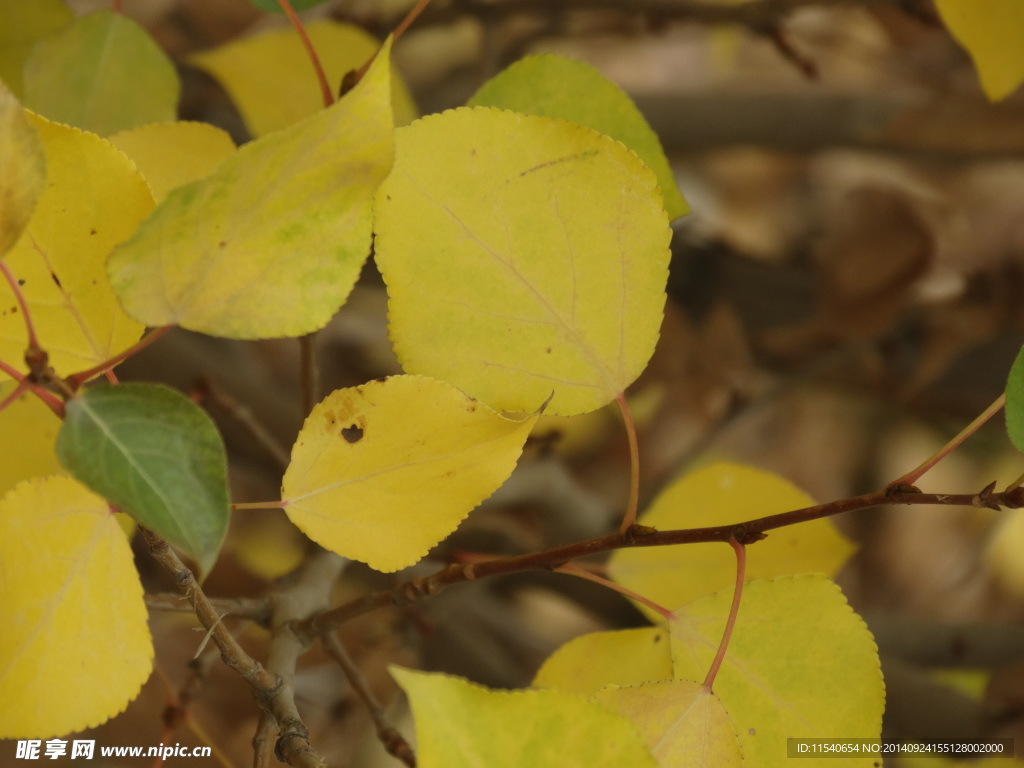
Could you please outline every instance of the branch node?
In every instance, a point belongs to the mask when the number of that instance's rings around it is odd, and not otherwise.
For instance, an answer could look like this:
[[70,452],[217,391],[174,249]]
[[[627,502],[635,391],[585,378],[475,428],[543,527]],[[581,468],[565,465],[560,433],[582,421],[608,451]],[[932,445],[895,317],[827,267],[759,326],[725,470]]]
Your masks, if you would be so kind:
[[994,491],[997,483],[993,481],[978,494],[971,499],[971,505],[980,508],[986,508],[998,511],[1001,509],[999,500],[993,498]]
[[920,489],[914,485],[906,483],[895,482],[889,485],[885,488],[885,497],[890,498],[899,494],[909,494],[913,493],[917,494],[921,493]]

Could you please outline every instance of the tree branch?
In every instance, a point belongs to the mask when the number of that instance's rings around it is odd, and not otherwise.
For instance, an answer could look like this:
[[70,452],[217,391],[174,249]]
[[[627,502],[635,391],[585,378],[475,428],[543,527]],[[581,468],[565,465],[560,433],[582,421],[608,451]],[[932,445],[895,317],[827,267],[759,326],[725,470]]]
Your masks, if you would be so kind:
[[880,506],[922,505],[968,506],[992,509],[1024,507],[1024,486],[997,494],[993,483],[977,494],[945,494],[923,493],[913,490],[883,489],[870,493],[728,525],[721,526],[663,531],[635,524],[628,530],[534,553],[450,565],[428,576],[414,578],[391,589],[370,593],[301,622],[296,630],[311,636],[330,632],[351,619],[379,608],[412,604],[455,584],[487,577],[538,569],[553,570],[575,559],[618,549],[695,543],[735,541],[746,546],[766,538],[768,531],[802,522]]
[[[140,525],[140,530],[154,559],[172,576],[176,585],[192,606],[197,617],[219,649],[224,663],[248,683],[259,706],[283,728],[275,750],[281,759],[301,768],[322,768],[323,762],[304,738],[305,728],[298,716],[295,706],[290,679],[286,680],[251,657],[222,623],[223,614],[219,613],[200,587],[193,574],[164,539]],[[276,657],[272,640],[270,663],[287,668],[287,658],[281,649]],[[278,608],[280,615],[275,614],[275,620],[289,613],[283,602]]]

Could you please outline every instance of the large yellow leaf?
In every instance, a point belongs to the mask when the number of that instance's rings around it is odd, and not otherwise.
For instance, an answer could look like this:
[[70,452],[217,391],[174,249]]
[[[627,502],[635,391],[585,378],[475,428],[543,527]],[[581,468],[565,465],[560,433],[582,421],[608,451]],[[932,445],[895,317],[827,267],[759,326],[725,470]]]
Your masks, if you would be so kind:
[[171,190],[209,175],[221,162],[235,151],[235,146],[228,133],[207,123],[181,121],[165,123],[154,123],[120,132],[110,136],[109,141],[133,160],[148,183],[157,202],[162,201]]
[[0,258],[17,241],[29,219],[44,185],[46,172],[43,148],[35,131],[27,122],[21,107],[6,86],[0,80]]
[[394,170],[377,196],[375,257],[389,288],[390,336],[405,371],[441,377],[500,410],[531,411],[554,393],[548,412],[565,415],[591,411],[613,400],[646,366],[658,337],[665,297],[670,231],[654,174],[624,145],[586,128],[565,121],[487,108],[464,108],[425,118],[398,131]]
[[6,703],[0,723],[0,738],[43,738],[94,727],[118,713],[137,695],[152,668],[153,653],[142,589],[128,542],[106,503],[70,478],[52,477],[22,483],[0,500],[0,621],[0,699]]
[[[808,495],[781,477],[752,467],[728,463],[716,463],[682,477],[662,492],[637,522],[663,530],[734,524],[750,519],[810,506],[815,503]],[[731,586],[735,583],[736,561],[732,549],[723,542],[617,550],[611,557],[608,570],[617,582],[671,610],[702,596]],[[853,546],[841,536],[829,520],[821,519],[771,531],[766,539],[747,548],[747,578],[753,579],[806,572],[835,573],[853,551]],[[662,620],[656,613],[640,606],[655,621]]]
[[[34,477],[65,473],[55,454],[55,442],[61,423],[55,414],[34,395],[26,392],[22,394],[0,412],[0,433],[11,446],[17,440],[17,450],[5,450],[3,459],[0,463],[0,497],[21,481]],[[17,387],[15,381],[0,382],[0,403]]]
[[698,683],[687,680],[662,680],[634,686],[608,686],[594,695],[594,700],[630,720],[643,735],[650,750],[663,768],[740,768],[743,764],[742,753],[732,722],[718,697]]
[[39,42],[25,61],[23,77],[25,106],[51,119],[104,135],[151,122],[171,121],[176,118],[180,87],[177,72],[167,55],[137,23],[122,14],[107,10],[101,10],[78,19],[66,28]]
[[562,56],[548,54],[525,57],[514,63],[483,85],[468,102],[468,106],[494,106],[528,114],[562,118],[586,126],[620,141],[635,152],[656,173],[670,219],[675,219],[689,212],[689,208],[679,191],[673,172],[658,138],[628,95],[589,64]]
[[311,411],[293,448],[291,462],[283,480],[282,497],[291,520],[312,539],[343,556],[360,560],[381,571],[393,571],[416,563],[434,545],[450,534],[475,506],[496,491],[512,471],[537,415],[518,421],[505,418],[446,383],[420,376],[397,376],[332,393]]
[[936,6],[944,22],[954,36],[972,56],[983,88],[988,98],[993,101],[1003,99],[1015,90],[1024,79],[1024,5],[1018,0],[936,0]]
[[531,684],[537,687],[554,688],[590,696],[608,685],[627,686],[671,678],[673,670],[668,631],[661,627],[638,628],[585,634],[566,643],[544,662]]
[[[131,161],[103,138],[32,115],[30,121],[38,131],[45,150],[48,182],[20,239],[4,259],[21,284],[41,345],[50,353],[50,362],[61,376],[97,365],[138,341],[144,326],[125,315],[106,278],[105,261],[112,248],[127,238],[152,209],[153,201],[147,185]],[[6,282],[0,284],[0,358],[20,369],[26,343],[24,322]]]
[[[875,643],[862,619],[852,611],[836,585],[822,576],[803,575],[747,584],[730,644],[714,686],[740,740],[746,764],[760,768],[791,768],[792,762],[787,756],[785,738],[880,738],[885,693]],[[703,680],[718,648],[733,598],[730,589],[680,608],[670,626],[676,679]],[[872,756],[824,759],[822,766],[874,766]]]
[[[238,107],[252,136],[258,137],[283,128],[323,109],[323,98],[307,53],[293,27],[289,27],[263,31],[228,43],[218,48],[192,55],[188,62],[207,71],[221,82]],[[306,31],[316,51],[335,96],[345,74],[362,66],[380,47],[380,42],[358,27],[322,19],[306,25]],[[412,121],[418,114],[403,80],[397,72],[392,74],[391,93],[396,125],[404,125]]]
[[370,250],[371,204],[376,189],[391,168],[393,137],[389,96],[389,67],[387,46],[361,83],[341,101],[296,125],[250,143],[226,159],[209,177],[173,190],[131,240],[115,250],[108,263],[111,279],[129,315],[152,327],[174,324],[213,335],[244,339],[302,335],[324,326],[346,299]]
[[417,764],[422,768],[563,768],[570,766],[593,768],[653,768],[656,764],[638,732],[628,720],[587,699],[558,690],[493,691],[459,678],[392,667],[391,672],[408,695],[416,726]]

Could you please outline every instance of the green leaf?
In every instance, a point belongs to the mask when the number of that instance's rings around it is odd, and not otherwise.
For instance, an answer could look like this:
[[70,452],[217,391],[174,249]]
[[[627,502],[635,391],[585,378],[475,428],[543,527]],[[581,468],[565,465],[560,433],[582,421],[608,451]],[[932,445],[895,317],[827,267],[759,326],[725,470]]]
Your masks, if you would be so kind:
[[656,173],[670,220],[689,213],[689,208],[679,191],[674,175],[658,138],[628,95],[589,64],[553,54],[527,56],[510,66],[482,86],[468,102],[467,106],[492,106],[529,114],[566,119],[597,131],[620,141],[635,152]]
[[671,233],[653,172],[632,152],[613,139],[567,121],[483,107],[463,108],[425,118],[397,132],[395,168],[377,195],[375,257],[389,289],[390,336],[405,371],[442,378],[498,410],[533,412],[554,393],[547,411],[559,415],[585,413],[609,403],[641,373],[653,352],[662,320]]
[[1024,348],[1023,346],[1011,368],[1005,389],[1006,394],[1005,415],[1007,431],[1012,442],[1017,449],[1024,452]]
[[22,73],[24,63],[36,43],[74,21],[75,16],[62,0],[0,0],[0,80],[4,81],[13,93],[19,97],[23,96]]
[[628,720],[593,702],[573,694],[552,690],[494,691],[458,678],[391,667],[391,672],[408,695],[416,727],[418,765],[422,768],[525,768],[563,768],[568,765],[596,768],[653,768],[656,764],[638,732]]
[[151,122],[173,121],[176,116],[180,85],[175,68],[169,58],[140,26],[123,15],[107,11],[100,11],[79,19],[64,30],[40,42],[25,62],[24,77],[24,104],[50,119],[104,135]]
[[[268,12],[283,13],[280,3],[276,0],[250,0],[253,6]],[[297,12],[306,10],[322,4],[327,0],[290,0],[290,4],[293,10]]]
[[390,104],[389,51],[387,45],[358,86],[332,107],[286,129],[247,144],[224,160],[209,177],[172,190],[132,238],[114,251],[107,263],[111,281],[128,314],[149,326],[177,325],[212,335],[245,339],[303,335],[323,327],[346,299],[370,251],[372,197],[392,165],[393,133]]
[[204,574],[212,567],[226,532],[229,512],[225,451],[219,433],[210,418],[188,398],[162,385],[132,384],[92,387],[67,402],[65,421],[57,440],[57,456],[72,475],[143,525],[150,528],[192,557]]

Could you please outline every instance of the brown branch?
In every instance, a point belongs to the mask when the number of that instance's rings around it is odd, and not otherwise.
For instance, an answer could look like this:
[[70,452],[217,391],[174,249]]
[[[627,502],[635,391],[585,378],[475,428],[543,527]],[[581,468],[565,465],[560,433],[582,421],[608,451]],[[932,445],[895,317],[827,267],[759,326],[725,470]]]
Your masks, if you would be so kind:
[[283,589],[272,594],[271,641],[266,667],[277,675],[280,685],[275,699],[277,706],[273,712],[278,732],[275,742],[274,752],[278,759],[290,765],[305,768],[321,768],[325,763],[309,744],[309,732],[296,709],[293,682],[298,660],[309,647],[309,639],[294,632],[293,623],[321,611],[330,604],[331,590],[347,561],[332,553],[320,549],[306,560],[300,569]]
[[199,379],[193,391],[193,397],[201,404],[208,403],[221,410],[234,420],[253,440],[257,444],[265,450],[283,472],[290,462],[289,452],[276,439],[267,427],[260,422],[249,408],[220,388],[208,377],[204,376]]
[[[267,600],[260,598],[211,598],[206,598],[218,615],[222,617],[229,616],[235,619],[245,619],[264,627],[269,626],[270,614]],[[193,607],[182,596],[169,593],[145,594],[145,603],[150,610],[172,613],[194,613]]]
[[321,641],[325,650],[340,666],[353,689],[373,721],[378,738],[387,752],[411,768],[416,767],[416,758],[413,749],[401,734],[386,718],[383,708],[371,691],[362,674],[349,655],[343,645],[334,633],[327,633],[321,636]]
[[[304,729],[295,707],[290,680],[286,680],[270,669],[265,668],[245,651],[221,621],[223,617],[202,590],[191,571],[181,560],[165,540],[150,530],[140,526],[140,530],[154,559],[171,575],[177,587],[188,600],[201,624],[207,629],[213,641],[219,649],[224,663],[248,683],[259,706],[278,723],[282,725],[282,734],[275,749],[291,765],[303,768],[321,768],[323,762],[312,750],[302,736]],[[275,658],[272,640],[271,661],[283,665],[280,658]]]
[[768,531],[808,521],[874,507],[901,505],[937,505],[982,507],[993,509],[1024,507],[1024,486],[997,494],[992,483],[978,494],[945,494],[923,493],[913,490],[883,489],[870,493],[728,525],[663,531],[636,525],[627,530],[534,553],[450,565],[428,576],[415,578],[391,589],[370,593],[299,623],[297,631],[311,636],[330,632],[351,619],[379,608],[412,604],[451,585],[482,578],[531,570],[553,570],[576,559],[613,550],[636,547],[670,546],[679,544],[736,541],[747,546],[765,538]]

